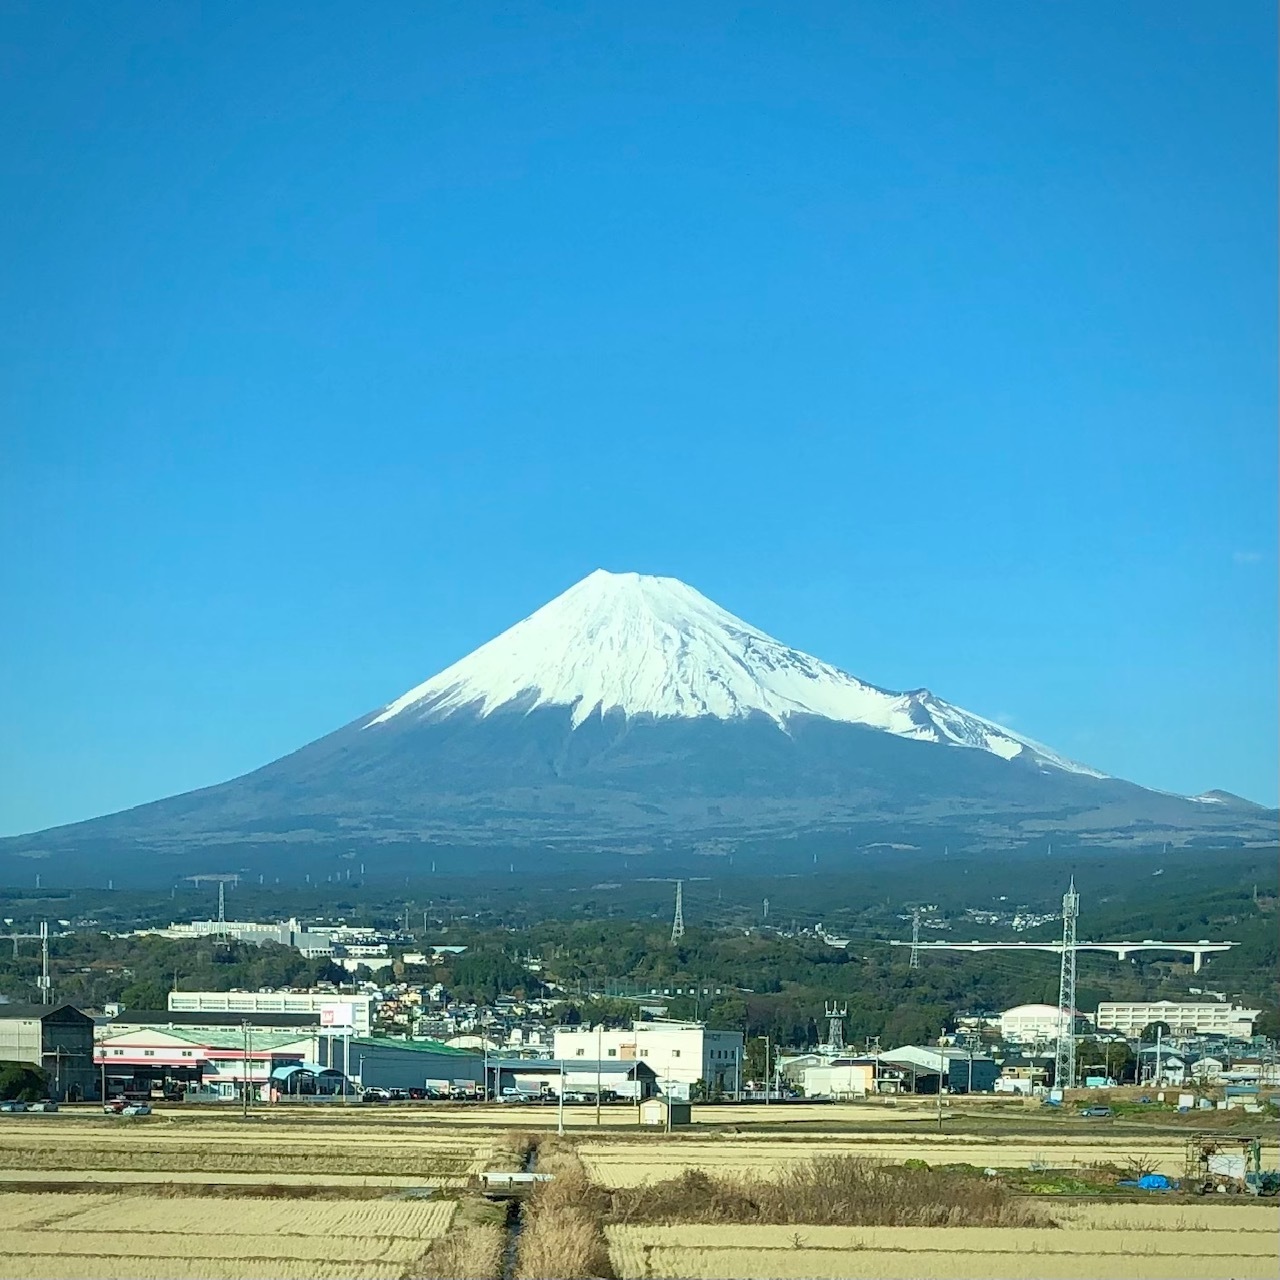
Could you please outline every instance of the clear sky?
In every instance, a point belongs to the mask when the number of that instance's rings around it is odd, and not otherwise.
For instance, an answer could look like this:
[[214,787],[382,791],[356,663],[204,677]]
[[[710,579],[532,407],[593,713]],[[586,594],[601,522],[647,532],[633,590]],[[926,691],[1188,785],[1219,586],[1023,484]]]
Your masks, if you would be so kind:
[[2,4],[0,9],[0,831],[12,833],[94,815],[236,775],[351,720],[432,674],[598,566],[675,575],[782,639],[890,688],[923,686],[1108,771],[1175,792],[1222,787],[1274,804],[1277,790],[1276,16],[1273,3],[1073,3],[503,4]]

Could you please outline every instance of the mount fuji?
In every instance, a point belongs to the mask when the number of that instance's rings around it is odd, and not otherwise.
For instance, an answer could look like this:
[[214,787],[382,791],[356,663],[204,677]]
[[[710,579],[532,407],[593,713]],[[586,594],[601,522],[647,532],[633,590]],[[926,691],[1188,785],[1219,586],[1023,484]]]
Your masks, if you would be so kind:
[[1273,812],[1219,791],[1191,799],[1145,789],[1101,772],[923,690],[886,691],[780,642],[675,579],[597,570],[525,619],[420,685],[344,728],[242,778],[83,823],[0,842],[0,856],[28,858],[111,859],[120,870],[166,874],[197,856],[245,864],[385,855],[403,866],[451,855],[471,867],[520,849],[534,851],[546,866],[567,855],[720,855],[744,846],[856,850],[881,843],[1007,846],[1057,837],[1098,844],[1235,843],[1272,837]]

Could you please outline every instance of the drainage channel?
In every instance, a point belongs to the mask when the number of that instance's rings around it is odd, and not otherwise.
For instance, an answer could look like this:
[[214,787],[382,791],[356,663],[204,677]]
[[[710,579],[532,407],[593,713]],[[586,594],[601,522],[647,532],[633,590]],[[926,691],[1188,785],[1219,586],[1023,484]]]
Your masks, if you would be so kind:
[[[523,1198],[516,1195],[507,1201],[505,1226],[506,1236],[502,1254],[502,1265],[501,1274],[502,1280],[516,1280],[520,1237],[523,1227]],[[537,1160],[537,1147],[531,1147],[525,1156],[522,1167],[522,1172],[531,1173],[535,1171]]]

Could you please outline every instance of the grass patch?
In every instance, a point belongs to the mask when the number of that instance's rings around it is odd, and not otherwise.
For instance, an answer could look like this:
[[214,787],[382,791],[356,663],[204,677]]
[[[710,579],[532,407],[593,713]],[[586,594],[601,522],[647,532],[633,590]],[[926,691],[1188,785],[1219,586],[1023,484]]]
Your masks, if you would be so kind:
[[823,1156],[795,1164],[771,1178],[688,1170],[675,1179],[613,1191],[608,1208],[609,1221],[619,1224],[732,1223],[770,1225],[1053,1227],[1054,1221],[1000,1182],[965,1169],[949,1170],[893,1166],[849,1156]]
[[603,1223],[610,1202],[608,1193],[591,1182],[572,1144],[549,1138],[537,1144],[537,1170],[554,1175],[552,1181],[540,1184],[525,1203],[517,1257],[517,1276],[522,1280],[545,1280],[548,1276],[566,1280],[586,1280],[613,1275]]

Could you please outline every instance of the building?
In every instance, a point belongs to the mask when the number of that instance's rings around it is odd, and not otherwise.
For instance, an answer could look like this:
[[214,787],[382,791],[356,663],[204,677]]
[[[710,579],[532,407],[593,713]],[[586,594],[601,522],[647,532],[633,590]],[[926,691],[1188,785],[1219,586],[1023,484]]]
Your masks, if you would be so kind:
[[662,1089],[667,1081],[688,1087],[701,1081],[709,1094],[738,1094],[741,1090],[745,1038],[741,1032],[709,1029],[700,1022],[658,1021],[634,1022],[630,1029],[612,1030],[599,1028],[559,1027],[554,1032],[553,1057],[571,1062],[576,1058],[647,1062]]
[[22,1063],[40,1068],[46,1073],[50,1097],[58,1101],[78,1101],[98,1096],[98,1076],[94,1066],[94,1023],[92,1018],[70,1005],[58,1006],[0,1003],[0,1060]]
[[991,1092],[1000,1073],[994,1060],[982,1054],[972,1054],[968,1049],[953,1047],[942,1048],[907,1046],[884,1055],[884,1061],[912,1068],[921,1079],[927,1074],[937,1075],[941,1066],[942,1086],[951,1093]]
[[322,1025],[335,1026],[350,1025],[355,1034],[368,1035],[372,1029],[375,997],[365,994],[279,991],[271,992],[217,991],[172,991],[168,997],[168,1009],[172,1012],[207,1012],[231,1014],[276,1013],[295,1013],[318,1014]]
[[1154,1023],[1165,1023],[1171,1036],[1184,1036],[1201,1034],[1219,1034],[1234,1038],[1247,1039],[1252,1035],[1254,1022],[1261,1011],[1232,1006],[1226,1003],[1181,1003],[1161,1000],[1152,1002],[1102,1002],[1098,1006],[1095,1022],[1100,1029],[1114,1030],[1132,1038],[1138,1038],[1145,1028]]
[[835,1058],[806,1065],[799,1074],[798,1080],[807,1098],[860,1098],[876,1092],[877,1064],[875,1058]]
[[361,1088],[407,1089],[451,1087],[457,1085],[473,1085],[479,1090],[484,1080],[484,1060],[481,1054],[451,1047],[436,1041],[353,1036],[319,1035],[314,1059],[322,1068],[338,1070],[359,1081]]
[[487,1063],[490,1076],[490,1096],[501,1097],[505,1091],[513,1090],[522,1094],[558,1096],[562,1082],[566,1094],[579,1094],[594,1097],[596,1090],[638,1103],[655,1093],[656,1077],[644,1061],[574,1059],[570,1061],[534,1060],[517,1058],[491,1059]]
[[1001,1013],[999,1022],[1002,1041],[1011,1044],[1036,1044],[1056,1041],[1060,1022],[1060,1011],[1058,1007],[1045,1004],[1028,1004],[1014,1007]]
[[652,1098],[641,1103],[639,1107],[639,1123],[643,1125],[670,1128],[687,1126],[692,1123],[691,1106],[688,1102],[684,1102],[659,1098]]
[[257,1031],[290,1031],[301,1037],[320,1028],[320,1013],[255,1012],[251,1013],[204,1012],[183,1012],[137,1009],[108,1004],[104,1010],[105,1017],[96,1020],[98,1033],[117,1034],[127,1031],[161,1028],[198,1029],[240,1032],[245,1025]]
[[315,1032],[268,1031],[252,1028],[226,1029],[169,1027],[145,1027],[103,1034],[94,1054],[100,1076],[105,1079],[107,1096],[163,1094],[176,1097],[188,1090],[199,1090],[217,1101],[241,1098],[246,1082],[254,1096],[261,1096],[276,1069],[311,1060]]

